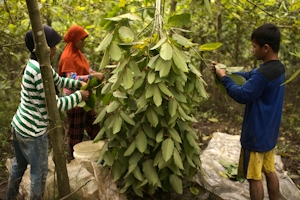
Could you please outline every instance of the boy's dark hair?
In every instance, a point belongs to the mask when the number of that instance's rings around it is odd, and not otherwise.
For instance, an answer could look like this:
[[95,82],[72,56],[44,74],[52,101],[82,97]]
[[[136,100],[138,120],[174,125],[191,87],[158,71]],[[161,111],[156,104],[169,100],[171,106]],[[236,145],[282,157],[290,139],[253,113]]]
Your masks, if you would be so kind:
[[281,38],[281,34],[277,26],[271,23],[267,23],[259,27],[255,30],[253,32],[251,36],[251,41],[254,41],[261,47],[267,44],[272,48],[275,53],[278,53],[280,45]]

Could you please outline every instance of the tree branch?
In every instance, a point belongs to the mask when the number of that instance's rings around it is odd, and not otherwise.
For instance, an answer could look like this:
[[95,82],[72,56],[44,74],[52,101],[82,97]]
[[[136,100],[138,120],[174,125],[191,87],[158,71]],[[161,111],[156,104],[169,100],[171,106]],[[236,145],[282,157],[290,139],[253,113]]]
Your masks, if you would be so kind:
[[9,9],[7,4],[6,0],[4,0],[4,3],[7,11],[10,17],[12,25],[13,23],[14,25],[14,22]]

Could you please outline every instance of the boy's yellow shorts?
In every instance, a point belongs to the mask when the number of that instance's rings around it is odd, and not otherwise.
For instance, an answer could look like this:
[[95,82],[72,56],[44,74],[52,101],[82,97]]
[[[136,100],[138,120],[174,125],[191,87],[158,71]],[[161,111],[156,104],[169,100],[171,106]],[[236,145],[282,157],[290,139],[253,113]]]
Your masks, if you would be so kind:
[[261,180],[262,178],[262,172],[266,173],[270,173],[275,172],[274,149],[271,150],[267,152],[255,152],[249,151],[243,148],[241,148],[240,158],[239,162],[238,173],[237,177],[242,178],[257,180]]

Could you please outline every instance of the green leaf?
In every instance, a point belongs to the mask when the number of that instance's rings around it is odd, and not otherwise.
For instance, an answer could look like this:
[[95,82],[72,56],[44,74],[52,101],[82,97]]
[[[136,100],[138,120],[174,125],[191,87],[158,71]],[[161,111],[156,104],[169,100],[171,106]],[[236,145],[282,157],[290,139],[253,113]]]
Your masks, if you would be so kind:
[[220,69],[224,69],[225,68],[226,70],[227,66],[221,63],[219,63],[215,65],[215,68],[218,69],[219,68]]
[[199,147],[195,140],[195,139],[190,132],[187,132],[186,135],[186,137],[190,145],[196,149],[200,148]]
[[128,148],[124,153],[124,156],[130,156],[134,151],[136,147],[136,142],[134,139]]
[[135,61],[130,60],[129,62],[129,66],[130,68],[134,73],[134,75],[138,76],[142,76],[142,74],[138,66]]
[[117,90],[113,92],[113,96],[117,98],[125,99],[129,97],[125,96],[127,95],[123,93],[118,90]]
[[160,82],[159,84],[158,82],[158,86],[161,92],[162,92],[169,97],[172,97],[173,95],[169,90],[164,82]]
[[116,181],[121,177],[122,173],[122,164],[117,160],[116,160],[113,165],[112,168],[112,170],[114,178],[113,180]]
[[138,163],[141,159],[142,157],[143,159],[144,154],[140,153],[139,151],[135,151],[130,157],[129,162],[129,164],[133,164]]
[[155,137],[155,133],[149,124],[150,123],[144,123],[143,122],[142,127],[147,136],[152,139],[155,139],[156,135]]
[[150,84],[146,90],[146,97],[145,95],[146,99],[147,99],[153,96],[154,94],[154,93],[156,86],[157,85],[153,84],[151,86]]
[[171,45],[167,42],[165,42],[162,46],[160,52],[160,57],[165,60],[170,60],[172,57],[172,53],[173,51]]
[[135,121],[126,114],[128,113],[126,113],[122,110],[121,109],[120,114],[123,119],[124,120],[128,123],[132,125],[135,125]]
[[223,45],[223,44],[218,42],[216,43],[207,43],[203,45],[200,46],[199,50],[202,51],[212,51],[217,49]]
[[193,43],[188,39],[178,34],[173,34],[172,37],[172,39],[176,41],[176,42],[182,46],[186,47],[190,47],[196,45]]
[[146,112],[146,116],[148,120],[153,127],[156,127],[159,121],[158,120],[157,114],[155,113],[151,107],[149,107]]
[[119,102],[118,101],[114,101],[112,102],[106,107],[107,109],[106,108],[107,113],[110,113],[114,111],[118,108],[119,104]]
[[104,155],[103,154],[103,158],[105,162],[108,166],[112,166],[114,162],[114,158],[111,152],[112,151],[106,151]]
[[162,103],[162,99],[160,91],[157,85],[155,85],[154,88],[153,100],[156,106],[159,107]]
[[174,150],[173,156],[175,165],[180,169],[184,170],[183,163],[180,155],[176,148]]
[[242,86],[246,81],[246,79],[242,76],[238,74],[227,74],[227,76],[229,76],[237,85]]
[[83,99],[81,102],[77,104],[77,106],[82,108],[87,105],[86,104],[86,103]]
[[170,159],[173,153],[174,149],[174,143],[171,138],[168,138],[164,140],[162,144],[162,154],[165,161],[166,162]]
[[99,114],[93,123],[94,124],[96,124],[102,121],[104,118],[106,114],[107,107],[104,107]]
[[234,67],[227,67],[226,70],[228,72],[233,73],[241,71],[245,68],[244,67],[236,66]]
[[300,72],[300,69],[298,69],[289,79],[280,85],[281,86],[286,84],[290,82],[295,78],[297,77]]
[[207,10],[210,15],[212,15],[211,6],[210,5],[210,1],[208,0],[204,0],[206,10]]
[[136,142],[137,140],[136,145],[137,149],[142,153],[144,153],[145,149],[146,151],[147,145],[147,137],[143,131],[139,131],[139,132],[136,137]]
[[110,51],[106,50],[105,49],[103,57],[100,64],[99,70],[102,70],[108,65],[109,61],[109,52]]
[[115,117],[113,129],[113,134],[115,134],[119,132],[120,132],[122,126],[122,122],[123,122],[121,117],[118,115]]
[[182,185],[182,181],[177,175],[173,174],[172,173],[169,177],[169,181],[174,191],[178,193],[179,194],[183,194]]
[[153,160],[150,159],[146,160],[143,164],[143,169],[142,169],[146,177],[149,182],[150,185],[155,186],[153,185],[158,185],[160,183],[159,178],[157,172],[157,171],[153,166]]
[[110,53],[111,58],[116,61],[119,61],[121,58],[122,54],[121,50],[118,45],[114,40],[110,45],[109,51]]
[[149,50],[153,50],[156,49],[166,42],[167,38],[166,36],[163,36],[154,47],[153,47]]
[[168,76],[172,65],[172,61],[170,60],[168,60],[165,65],[163,65],[159,72],[159,74],[161,78],[164,77]]
[[141,20],[140,17],[139,17],[136,15],[132,13],[125,13],[127,14],[123,14],[115,17],[109,18],[105,18],[103,19],[114,21],[120,21],[124,19],[128,19],[134,21],[138,20],[139,21]]
[[142,77],[140,77],[136,79],[135,80],[133,84],[132,90],[134,91],[140,88],[143,84],[145,79]]
[[186,25],[184,26],[188,26],[191,21],[191,14],[185,13],[181,14],[179,14],[171,16],[168,20],[168,24],[169,26],[180,27]]
[[173,57],[172,57],[175,64],[182,72],[188,72],[188,68],[184,57],[183,58],[182,52],[175,47],[173,47]]
[[93,143],[99,142],[102,138],[102,137],[105,132],[106,128],[104,127],[103,126],[99,132],[98,132],[97,136],[93,139]]
[[130,164],[128,167],[128,170],[125,176],[124,177],[126,178],[134,171],[137,166],[137,163],[132,163],[134,164]]
[[155,64],[154,66],[155,61],[159,58],[159,54],[157,55],[153,57],[152,56],[148,64],[146,65],[152,69],[155,69]]
[[126,70],[124,74],[123,80],[125,89],[130,89],[133,85],[133,81],[132,70],[131,72],[130,68],[126,68]]
[[177,131],[173,128],[169,128],[168,131],[172,137],[172,139],[173,139],[178,142],[181,143],[182,143],[181,138]]
[[96,52],[105,50],[110,44],[112,40],[113,36],[110,32],[103,40],[100,44],[96,50]]
[[201,77],[201,73],[200,72],[193,64],[189,64],[189,67],[192,73],[194,73],[197,77]]
[[143,176],[140,170],[139,166],[136,166],[136,167],[133,172],[134,177],[138,180],[141,181],[145,180],[143,178]]
[[155,72],[151,70],[151,71],[148,72],[147,79],[149,84],[152,84],[155,80],[156,76]]
[[117,64],[119,65],[116,66],[116,70],[115,68],[112,73],[115,74],[116,74],[124,69],[125,66],[127,65],[128,61],[126,58],[125,60]]
[[106,94],[110,91],[112,84],[113,83],[106,83],[101,90],[101,94]]
[[171,117],[175,116],[177,109],[178,103],[175,98],[171,98],[168,103],[168,110]]
[[164,132],[164,131],[165,130],[161,129],[156,136],[155,140],[156,140],[157,143],[161,143],[159,142],[163,141],[164,134],[163,136]]
[[131,29],[125,26],[121,26],[118,31],[120,39],[124,42],[127,43],[132,42],[134,39],[134,34]]

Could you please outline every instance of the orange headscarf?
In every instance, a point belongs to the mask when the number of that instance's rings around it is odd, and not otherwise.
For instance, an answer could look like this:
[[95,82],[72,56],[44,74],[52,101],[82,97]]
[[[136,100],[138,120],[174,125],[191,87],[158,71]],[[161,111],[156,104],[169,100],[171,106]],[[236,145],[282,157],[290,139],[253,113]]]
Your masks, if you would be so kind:
[[81,51],[75,47],[75,43],[81,39],[82,39],[88,36],[88,34],[82,27],[77,25],[72,25],[69,29],[64,37],[64,41],[67,43],[63,52],[60,59],[58,70],[58,72],[60,76],[64,76],[66,72],[76,72],[78,76],[79,75],[85,75],[89,74],[89,63]]

